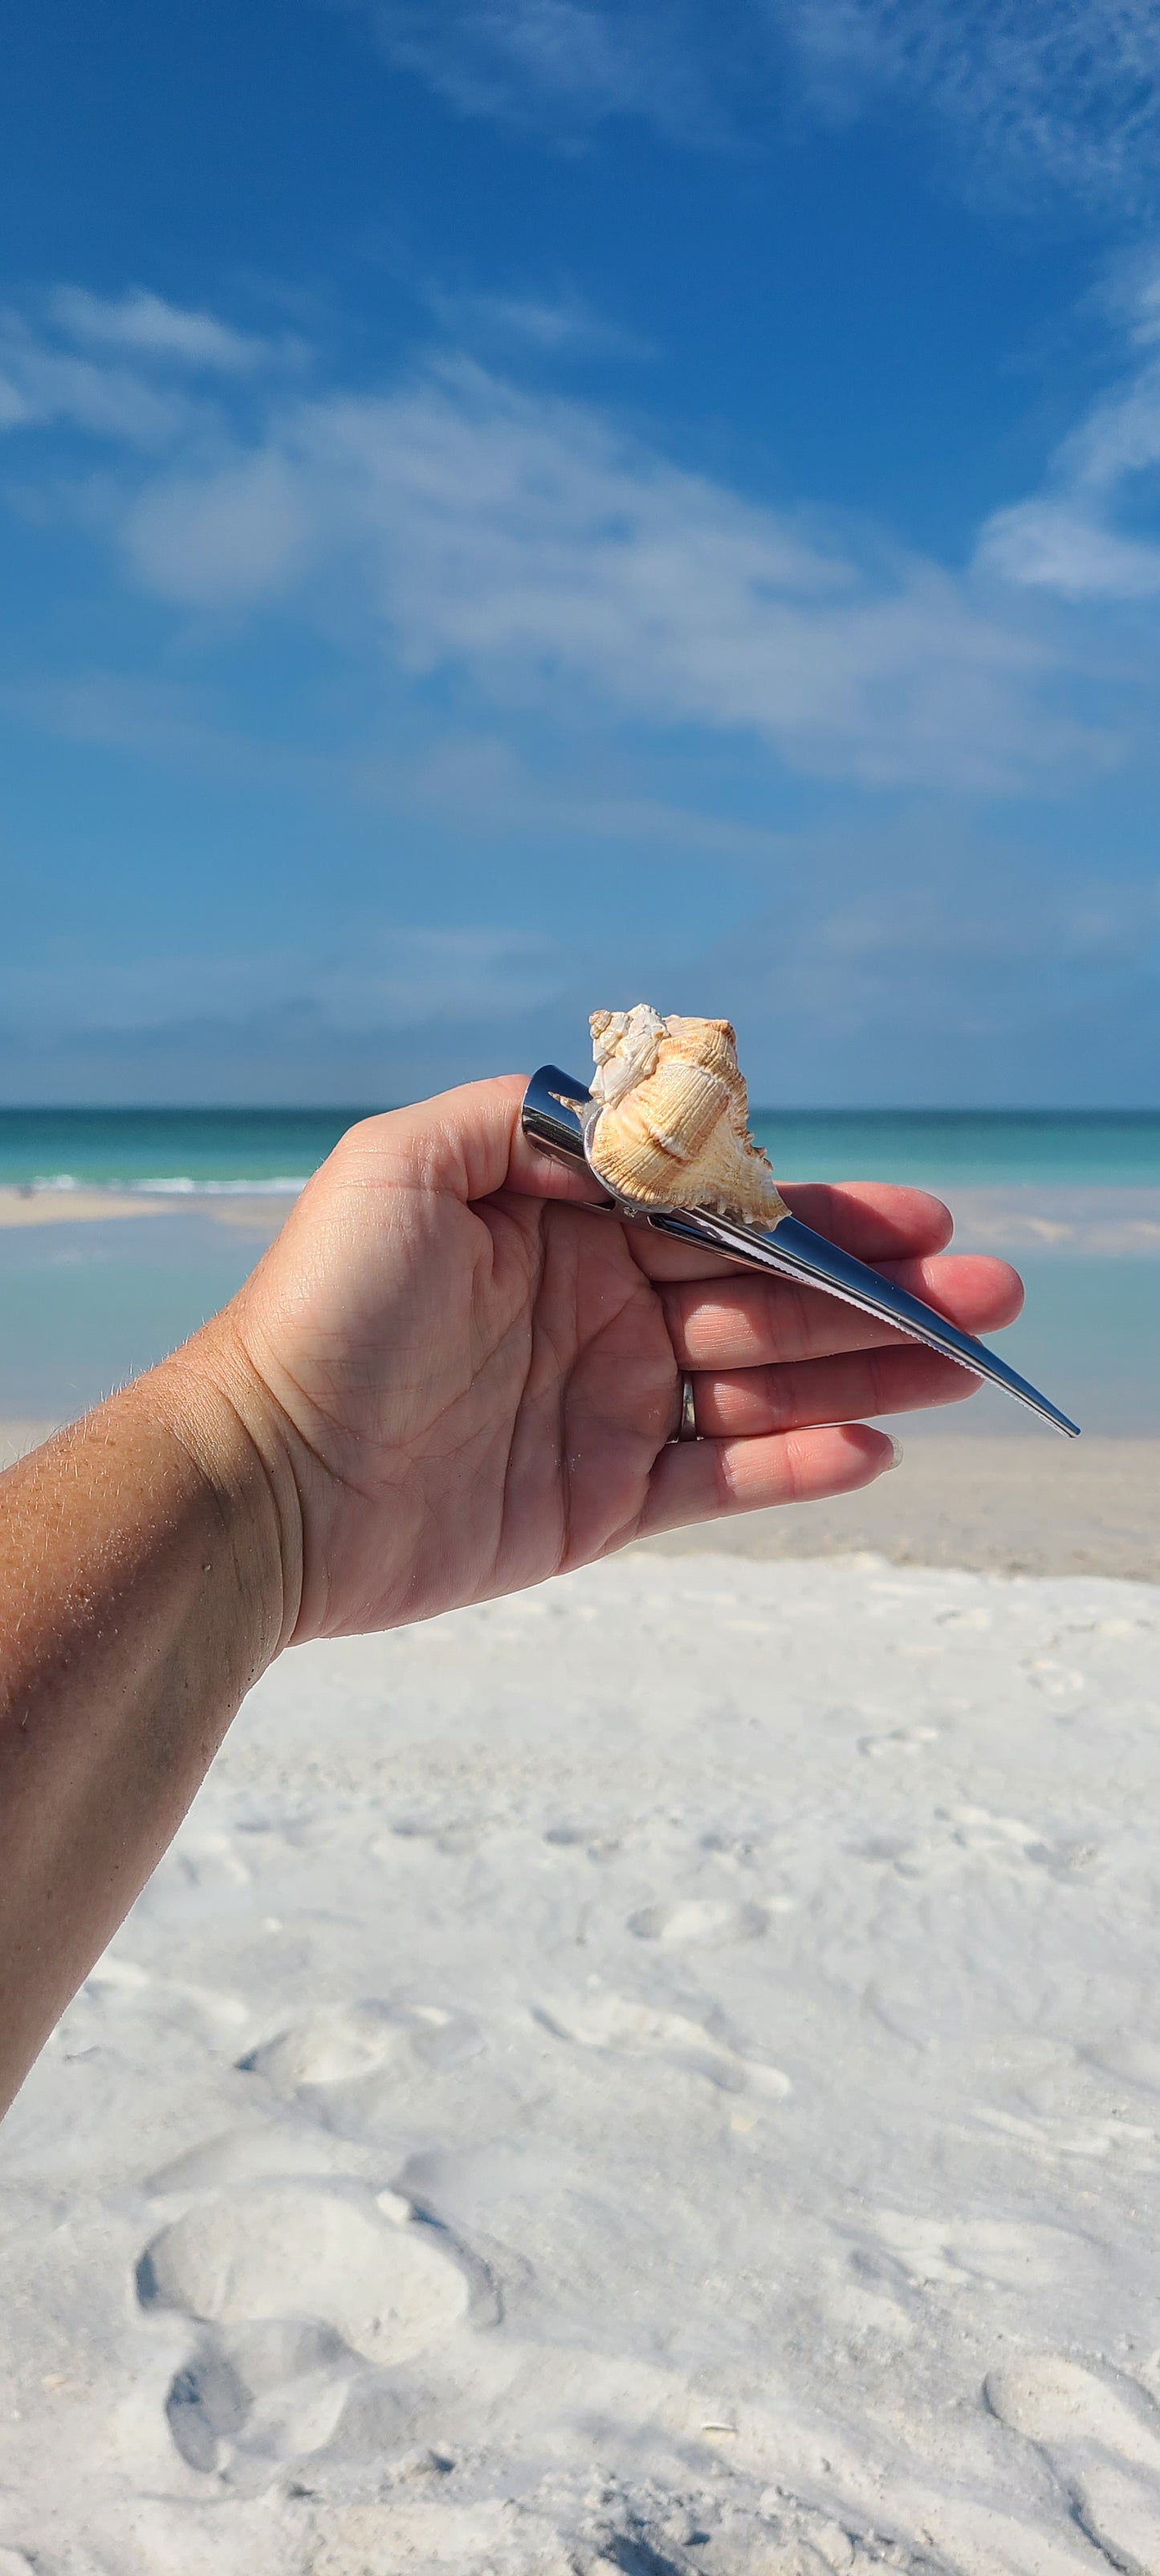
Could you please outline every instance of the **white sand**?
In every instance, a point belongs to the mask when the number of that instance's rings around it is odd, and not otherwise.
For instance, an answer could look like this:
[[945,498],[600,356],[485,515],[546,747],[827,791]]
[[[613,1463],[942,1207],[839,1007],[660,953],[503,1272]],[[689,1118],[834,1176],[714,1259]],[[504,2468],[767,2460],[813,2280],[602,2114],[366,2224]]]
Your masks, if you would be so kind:
[[5,2128],[4,2347],[0,2424],[0,2576],[370,2576],[452,2568],[462,2576],[778,2576],[881,2567],[934,2576],[1063,2576],[1160,2569],[1160,1589],[1121,1582],[896,1569],[873,1557],[801,1564],[639,1554],[531,1595],[397,1635],[292,1655],[255,1692],[187,1828],[43,2059]]
[[146,1195],[96,1187],[40,1187],[0,1184],[0,1230],[97,1222],[166,1214],[178,1216],[193,1213],[223,1225],[264,1230],[271,1240],[294,1203],[294,1193],[233,1193],[177,1192]]

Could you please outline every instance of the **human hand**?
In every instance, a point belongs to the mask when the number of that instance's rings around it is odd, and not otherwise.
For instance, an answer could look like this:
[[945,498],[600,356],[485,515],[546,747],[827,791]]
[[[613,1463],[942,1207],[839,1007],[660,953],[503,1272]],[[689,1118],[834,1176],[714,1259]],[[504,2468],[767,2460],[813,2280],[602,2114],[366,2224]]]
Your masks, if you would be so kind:
[[[382,1628],[543,1579],[647,1532],[758,1505],[830,1495],[870,1482],[892,1458],[889,1439],[856,1416],[952,1399],[972,1386],[966,1373],[827,1297],[735,1269],[581,1204],[597,1186],[536,1156],[519,1134],[520,1081],[486,1082],[354,1127],[314,1179],[244,1290],[191,1343],[0,1477],[0,2105],[167,1845],[245,1691],[290,1639]],[[951,1221],[938,1202],[916,1191],[861,1187],[788,1192],[800,1214],[973,1329],[998,1326],[1018,1311],[1019,1283],[1003,1263],[939,1258]],[[671,1445],[684,1370],[694,1373],[700,1441]]]
[[[205,1352],[268,1461],[283,1505],[283,1561],[301,1569],[301,1591],[282,1632],[297,1639],[384,1628],[539,1581],[648,1533],[757,1506],[817,1499],[866,1485],[894,1461],[891,1440],[858,1417],[957,1400],[977,1384],[963,1370],[823,1294],[749,1274],[585,1207],[596,1185],[543,1159],[520,1136],[520,1079],[486,1081],[354,1126],[312,1181],[250,1282],[202,1338]],[[940,1202],[917,1190],[862,1184],[789,1190],[795,1212],[974,1332],[1006,1324],[1020,1309],[1021,1285],[1004,1262],[940,1255],[952,1223]],[[683,1369],[694,1371],[699,1442],[672,1445]]]

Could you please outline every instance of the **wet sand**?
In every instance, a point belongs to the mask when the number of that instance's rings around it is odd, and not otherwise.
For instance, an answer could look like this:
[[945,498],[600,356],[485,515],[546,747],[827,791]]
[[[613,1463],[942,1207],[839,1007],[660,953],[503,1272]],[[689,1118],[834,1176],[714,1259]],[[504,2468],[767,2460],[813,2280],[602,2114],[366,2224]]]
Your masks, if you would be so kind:
[[294,1194],[263,1192],[132,1192],[80,1187],[66,1189],[0,1185],[0,1230],[67,1224],[105,1223],[111,1220],[195,1213],[223,1225],[263,1228],[267,1240],[273,1239],[294,1201]]
[[1097,1574],[1149,1581],[1160,1579],[1160,1439],[1091,1438],[1067,1445],[1050,1435],[978,1436],[922,1430],[899,1420],[891,1424],[905,1443],[902,1465],[862,1492],[819,1504],[763,1512],[697,1530],[671,1533],[648,1544],[666,1554],[708,1550],[760,1559],[814,1558],[871,1550],[895,1563],[1042,1575]]
[[[766,1560],[825,1558],[871,1551],[894,1563],[1046,1575],[1093,1574],[1148,1581],[1160,1580],[1160,1439],[1094,1438],[1067,1445],[1045,1432],[989,1436],[919,1428],[917,1418],[893,1425],[906,1444],[901,1466],[861,1493],[818,1504],[758,1513],[675,1532],[645,1543],[649,1551],[669,1555],[709,1552]],[[49,1435],[51,1422],[0,1419],[0,1468]]]

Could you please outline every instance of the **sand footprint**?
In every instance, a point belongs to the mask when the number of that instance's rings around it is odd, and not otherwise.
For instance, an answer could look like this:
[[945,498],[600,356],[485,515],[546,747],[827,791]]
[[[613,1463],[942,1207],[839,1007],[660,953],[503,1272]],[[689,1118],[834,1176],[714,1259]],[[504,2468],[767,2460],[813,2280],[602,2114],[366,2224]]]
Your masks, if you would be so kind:
[[535,2018],[555,2036],[580,2046],[628,2055],[651,2055],[707,2079],[718,2088],[732,2093],[750,2091],[781,2100],[793,2090],[789,2079],[780,2069],[745,2056],[691,2017],[608,1992],[535,2008]]
[[450,2237],[393,2191],[375,2192],[350,2180],[269,2179],[198,2204],[159,2232],[137,2265],[137,2290],[143,2307],[181,2311],[203,2327],[196,2349],[171,2382],[165,2410],[174,2444],[191,2467],[227,2470],[235,2482],[330,2443],[356,2382],[366,2384],[366,2364],[389,2370],[445,2343],[468,2317],[486,2283]]
[[870,1759],[917,1754],[927,1746],[938,1740],[939,1729],[926,1725],[917,1725],[907,1728],[897,1728],[859,1738],[858,1750]]
[[884,2209],[869,2213],[868,2223],[872,2235],[901,2270],[909,2288],[959,2288],[981,2282],[990,2287],[1025,2292],[1031,2286],[1051,2286],[1062,2277],[1074,2277],[1078,2263],[1094,2260],[1090,2245],[1070,2232],[1050,2225],[996,2219],[943,2221]]
[[80,1992],[80,2000],[92,1997],[120,1999],[130,2010],[136,2001],[150,2007],[162,1998],[169,2007],[190,2007],[207,2020],[216,2033],[241,2028],[249,2017],[248,2006],[239,1996],[183,1979],[159,1976],[137,1962],[109,1950],[93,1965]]
[[[329,2326],[352,2351],[380,2364],[397,2362],[425,2349],[465,2317],[470,2285],[438,2230],[421,2221],[388,2215],[372,2193],[359,2185],[302,2180],[261,2183],[195,2207],[160,2232],[138,2266],[138,2293],[143,2305],[176,2308],[200,2320],[222,2324],[286,2318],[307,2318]],[[384,2195],[391,2213],[400,2207],[397,2194]]]
[[1153,2481],[1119,2470],[1112,2464],[1097,2463],[1088,2466],[1073,2482],[1073,2500],[1077,2522],[1123,2576],[1154,2576],[1160,2565],[1160,2493]]
[[1107,2369],[1101,2373],[1061,2355],[1044,2355],[1004,2365],[988,2375],[983,2394],[998,2419],[1046,2451],[1056,2473],[1069,2490],[1077,2522],[1123,2576],[1154,2576],[1160,2565],[1160,2414],[1142,2389],[1131,2379]]
[[[369,2165],[378,2166],[375,2151],[292,2114],[282,2114],[256,2125],[223,2132],[199,2142],[148,2177],[144,2187],[154,2197],[215,2191],[223,2187],[309,2175],[326,2179],[342,2178],[367,2179]],[[407,2204],[400,2202],[400,2215],[407,2215]]]
[[482,2034],[469,2016],[432,2005],[395,2005],[375,2000],[317,2011],[246,2053],[237,2063],[242,2071],[260,2074],[277,2091],[287,2095],[301,2088],[347,2083],[379,2071],[391,2061],[408,2054],[434,2066],[448,2065],[477,2053],[484,2045]]
[[294,2460],[322,2448],[336,2432],[358,2364],[339,2337],[328,2328],[294,2320],[274,2320],[208,2341],[172,2379],[165,2412],[174,2446],[192,2468],[210,2472],[223,2465],[223,2454],[240,2447],[253,2459]]
[[690,1898],[667,1904],[656,1904],[632,1914],[627,1927],[638,1939],[676,1945],[721,1946],[760,1937],[767,1928],[767,1912],[758,1905],[711,1898]]

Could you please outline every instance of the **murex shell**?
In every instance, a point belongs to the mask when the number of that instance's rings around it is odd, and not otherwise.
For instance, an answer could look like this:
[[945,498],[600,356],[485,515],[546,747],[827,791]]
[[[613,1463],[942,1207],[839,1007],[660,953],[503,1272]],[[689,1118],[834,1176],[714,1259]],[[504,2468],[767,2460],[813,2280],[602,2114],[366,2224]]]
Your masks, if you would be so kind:
[[737,1064],[735,1031],[726,1020],[661,1016],[643,1003],[625,1012],[596,1011],[590,1020],[596,1069],[590,1092],[598,1109],[587,1121],[587,1149],[590,1166],[615,1194],[646,1209],[706,1208],[768,1226],[786,1213],[767,1159],[749,1135],[746,1086]]

